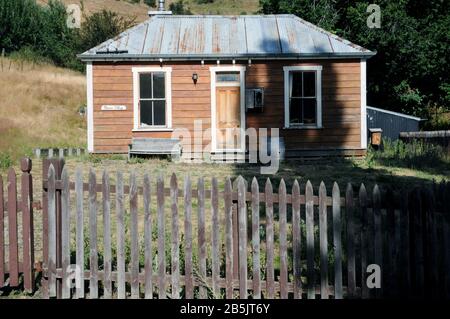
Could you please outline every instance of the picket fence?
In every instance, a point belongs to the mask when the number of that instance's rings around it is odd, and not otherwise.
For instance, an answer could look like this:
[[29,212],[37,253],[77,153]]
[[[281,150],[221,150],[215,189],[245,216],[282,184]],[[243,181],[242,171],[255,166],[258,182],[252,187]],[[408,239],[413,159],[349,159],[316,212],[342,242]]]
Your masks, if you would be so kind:
[[[0,177],[0,288],[3,288],[7,284],[11,287],[19,287],[21,284],[20,276],[23,276],[23,289],[28,292],[33,292],[35,288],[34,239],[33,212],[33,194],[31,170],[32,166],[30,159],[22,159],[21,166],[22,175],[20,181],[20,194],[18,194],[17,186],[18,186],[16,173],[12,168],[8,170],[7,177],[4,184],[1,174]],[[21,226],[19,230],[20,218],[21,213]],[[4,185],[6,189],[6,197],[4,193]]]
[[[255,178],[250,185],[240,176],[236,181],[226,180],[223,191],[219,191],[218,180],[213,177],[210,190],[205,188],[205,180],[200,177],[195,190],[188,175],[180,189],[178,177],[173,173],[168,189],[161,175],[153,181],[148,174],[143,175],[143,185],[138,185],[136,173],[131,171],[129,186],[124,185],[123,172],[116,173],[116,185],[111,185],[108,172],[104,172],[100,184],[94,171],[90,170],[88,183],[83,183],[82,171],[77,169],[73,180],[62,163],[47,161],[48,167],[43,170],[47,178],[44,182],[44,254],[43,277],[44,296],[51,298],[225,298],[323,298],[434,297],[449,297],[449,206],[437,203],[448,202],[449,183],[403,192],[398,202],[390,189],[383,196],[377,185],[369,193],[363,184],[355,196],[352,184],[347,185],[344,198],[336,182],[329,197],[324,183],[320,184],[318,194],[314,194],[313,185],[308,181],[302,189],[296,180],[288,193],[284,179],[279,184],[278,192],[274,194],[272,182],[268,179],[262,192]],[[370,289],[366,283],[369,274],[365,271],[370,263],[381,266],[381,288]],[[139,225],[142,216],[144,239],[140,241]],[[127,237],[130,241],[130,257],[127,261]],[[184,216],[184,228],[179,226],[181,212]],[[89,255],[89,266],[85,268],[85,254]],[[207,214],[211,214],[211,225],[205,222]],[[170,244],[167,248],[166,236],[170,234]],[[86,237],[90,248],[85,252]],[[113,239],[117,246],[113,256]],[[152,232],[155,227],[157,234],[155,240]],[[101,215],[102,225],[97,224]]]
[[[147,174],[139,187],[135,173],[130,174],[130,186],[124,185],[123,174],[118,172],[115,185],[110,185],[109,175],[105,171],[99,184],[93,171],[89,172],[89,183],[83,183],[82,171],[77,171],[73,182],[64,168],[64,161],[59,159],[45,159],[43,165],[42,202],[34,202],[30,159],[21,160],[22,173],[19,185],[14,169],[9,169],[5,181],[0,175],[0,288],[7,286],[32,292],[39,288],[36,278],[41,278],[43,297],[74,298],[235,298],[372,298],[419,297],[450,298],[450,251],[449,247],[450,183],[444,183],[402,191],[396,198],[392,189],[380,191],[377,186],[369,193],[362,184],[356,195],[353,186],[348,185],[343,198],[336,183],[330,197],[323,182],[315,195],[310,182],[301,189],[297,180],[289,193],[283,180],[279,183],[278,193],[274,193],[271,181],[267,180],[264,190],[260,191],[255,179],[249,186],[241,177],[232,183],[229,178],[221,191],[217,179],[211,180],[211,189],[206,189],[204,179],[200,179],[195,190],[190,179],[186,177],[180,190],[177,176],[173,175],[169,187],[165,187],[162,177],[152,180]],[[33,214],[37,212],[42,218],[43,257],[35,264],[37,248],[34,242]],[[381,265],[381,289],[369,289],[365,284],[368,274],[364,269],[371,264]],[[71,283],[77,267],[79,284],[73,289]],[[179,227],[178,221],[184,222],[184,227]],[[83,262],[88,254],[89,263]]]

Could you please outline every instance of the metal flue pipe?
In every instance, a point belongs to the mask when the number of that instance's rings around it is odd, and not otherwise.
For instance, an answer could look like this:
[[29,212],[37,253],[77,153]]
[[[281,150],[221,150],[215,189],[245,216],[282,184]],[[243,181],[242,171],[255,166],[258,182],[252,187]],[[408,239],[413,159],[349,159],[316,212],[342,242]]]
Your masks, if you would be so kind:
[[158,12],[159,11],[165,11],[165,1],[163,0],[159,0]]

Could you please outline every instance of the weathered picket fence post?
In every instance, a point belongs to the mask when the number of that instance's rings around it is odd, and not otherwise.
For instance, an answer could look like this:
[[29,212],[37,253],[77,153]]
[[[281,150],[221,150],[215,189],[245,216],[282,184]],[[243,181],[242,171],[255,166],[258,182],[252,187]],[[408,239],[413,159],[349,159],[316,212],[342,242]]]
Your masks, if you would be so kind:
[[23,158],[20,163],[22,172],[21,183],[21,202],[22,218],[23,240],[23,263],[24,285],[24,289],[29,292],[33,292],[35,287],[34,282],[34,238],[33,215],[33,198],[32,177],[31,172],[32,166],[32,162],[30,158]]
[[[43,259],[44,267],[48,267],[49,257],[48,253],[49,244],[48,240],[49,228],[49,224],[48,215],[49,211],[48,202],[48,174],[50,165],[53,165],[55,173],[55,181],[60,181],[62,173],[65,163],[64,159],[43,159],[42,172],[43,188],[42,201],[43,205],[42,209],[43,249]],[[56,220],[56,225],[55,223],[56,231],[56,268],[62,268],[61,239],[61,229],[62,225],[61,220],[61,186],[58,190],[58,183],[55,182],[55,198]],[[42,276],[43,297],[48,299],[48,281],[45,276]],[[57,293],[58,299],[62,297],[61,282],[57,281]]]

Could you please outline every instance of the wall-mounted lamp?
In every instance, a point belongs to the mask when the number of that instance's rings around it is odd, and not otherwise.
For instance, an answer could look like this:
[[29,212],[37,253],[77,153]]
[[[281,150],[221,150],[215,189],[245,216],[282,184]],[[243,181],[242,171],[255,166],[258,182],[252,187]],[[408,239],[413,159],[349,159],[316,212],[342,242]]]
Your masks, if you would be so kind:
[[197,84],[199,77],[197,73],[193,73],[192,78],[192,79],[195,85],[196,84]]
[[201,62],[201,66],[204,67],[205,61],[203,59]]
[[163,59],[161,58],[159,59],[160,65],[161,68],[163,65]]
[[252,65],[252,61],[250,58],[248,61],[248,65],[251,66]]

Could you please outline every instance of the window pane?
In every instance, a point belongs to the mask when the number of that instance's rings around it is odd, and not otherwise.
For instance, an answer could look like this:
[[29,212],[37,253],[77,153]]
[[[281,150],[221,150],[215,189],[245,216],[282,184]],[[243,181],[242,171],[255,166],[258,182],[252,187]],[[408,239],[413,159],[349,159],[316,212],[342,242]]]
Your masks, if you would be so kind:
[[165,111],[165,101],[154,101],[154,125],[160,126],[164,126],[166,125],[165,120],[166,116]]
[[304,72],[303,75],[303,79],[304,97],[315,97],[316,95],[316,91],[315,84],[316,86],[315,72]]
[[302,100],[297,98],[293,98],[292,100],[291,98],[290,113],[290,123],[294,124],[298,124],[302,123],[302,109],[301,104]]
[[141,126],[149,126],[153,125],[152,121],[153,117],[152,112],[152,101],[142,101],[141,99],[140,106],[140,112]]
[[216,82],[239,82],[240,80],[240,73],[238,72],[224,72],[220,73],[217,73],[216,76]]
[[316,100],[314,99],[303,99],[303,108],[304,124],[315,124],[316,122]]
[[303,93],[302,86],[302,72],[293,72],[292,75],[292,97],[302,97],[302,91]]
[[151,77],[152,77],[151,73],[148,73],[144,74],[140,74],[140,98],[152,98],[151,93]]
[[165,74],[163,73],[153,73],[153,98],[165,98]]

